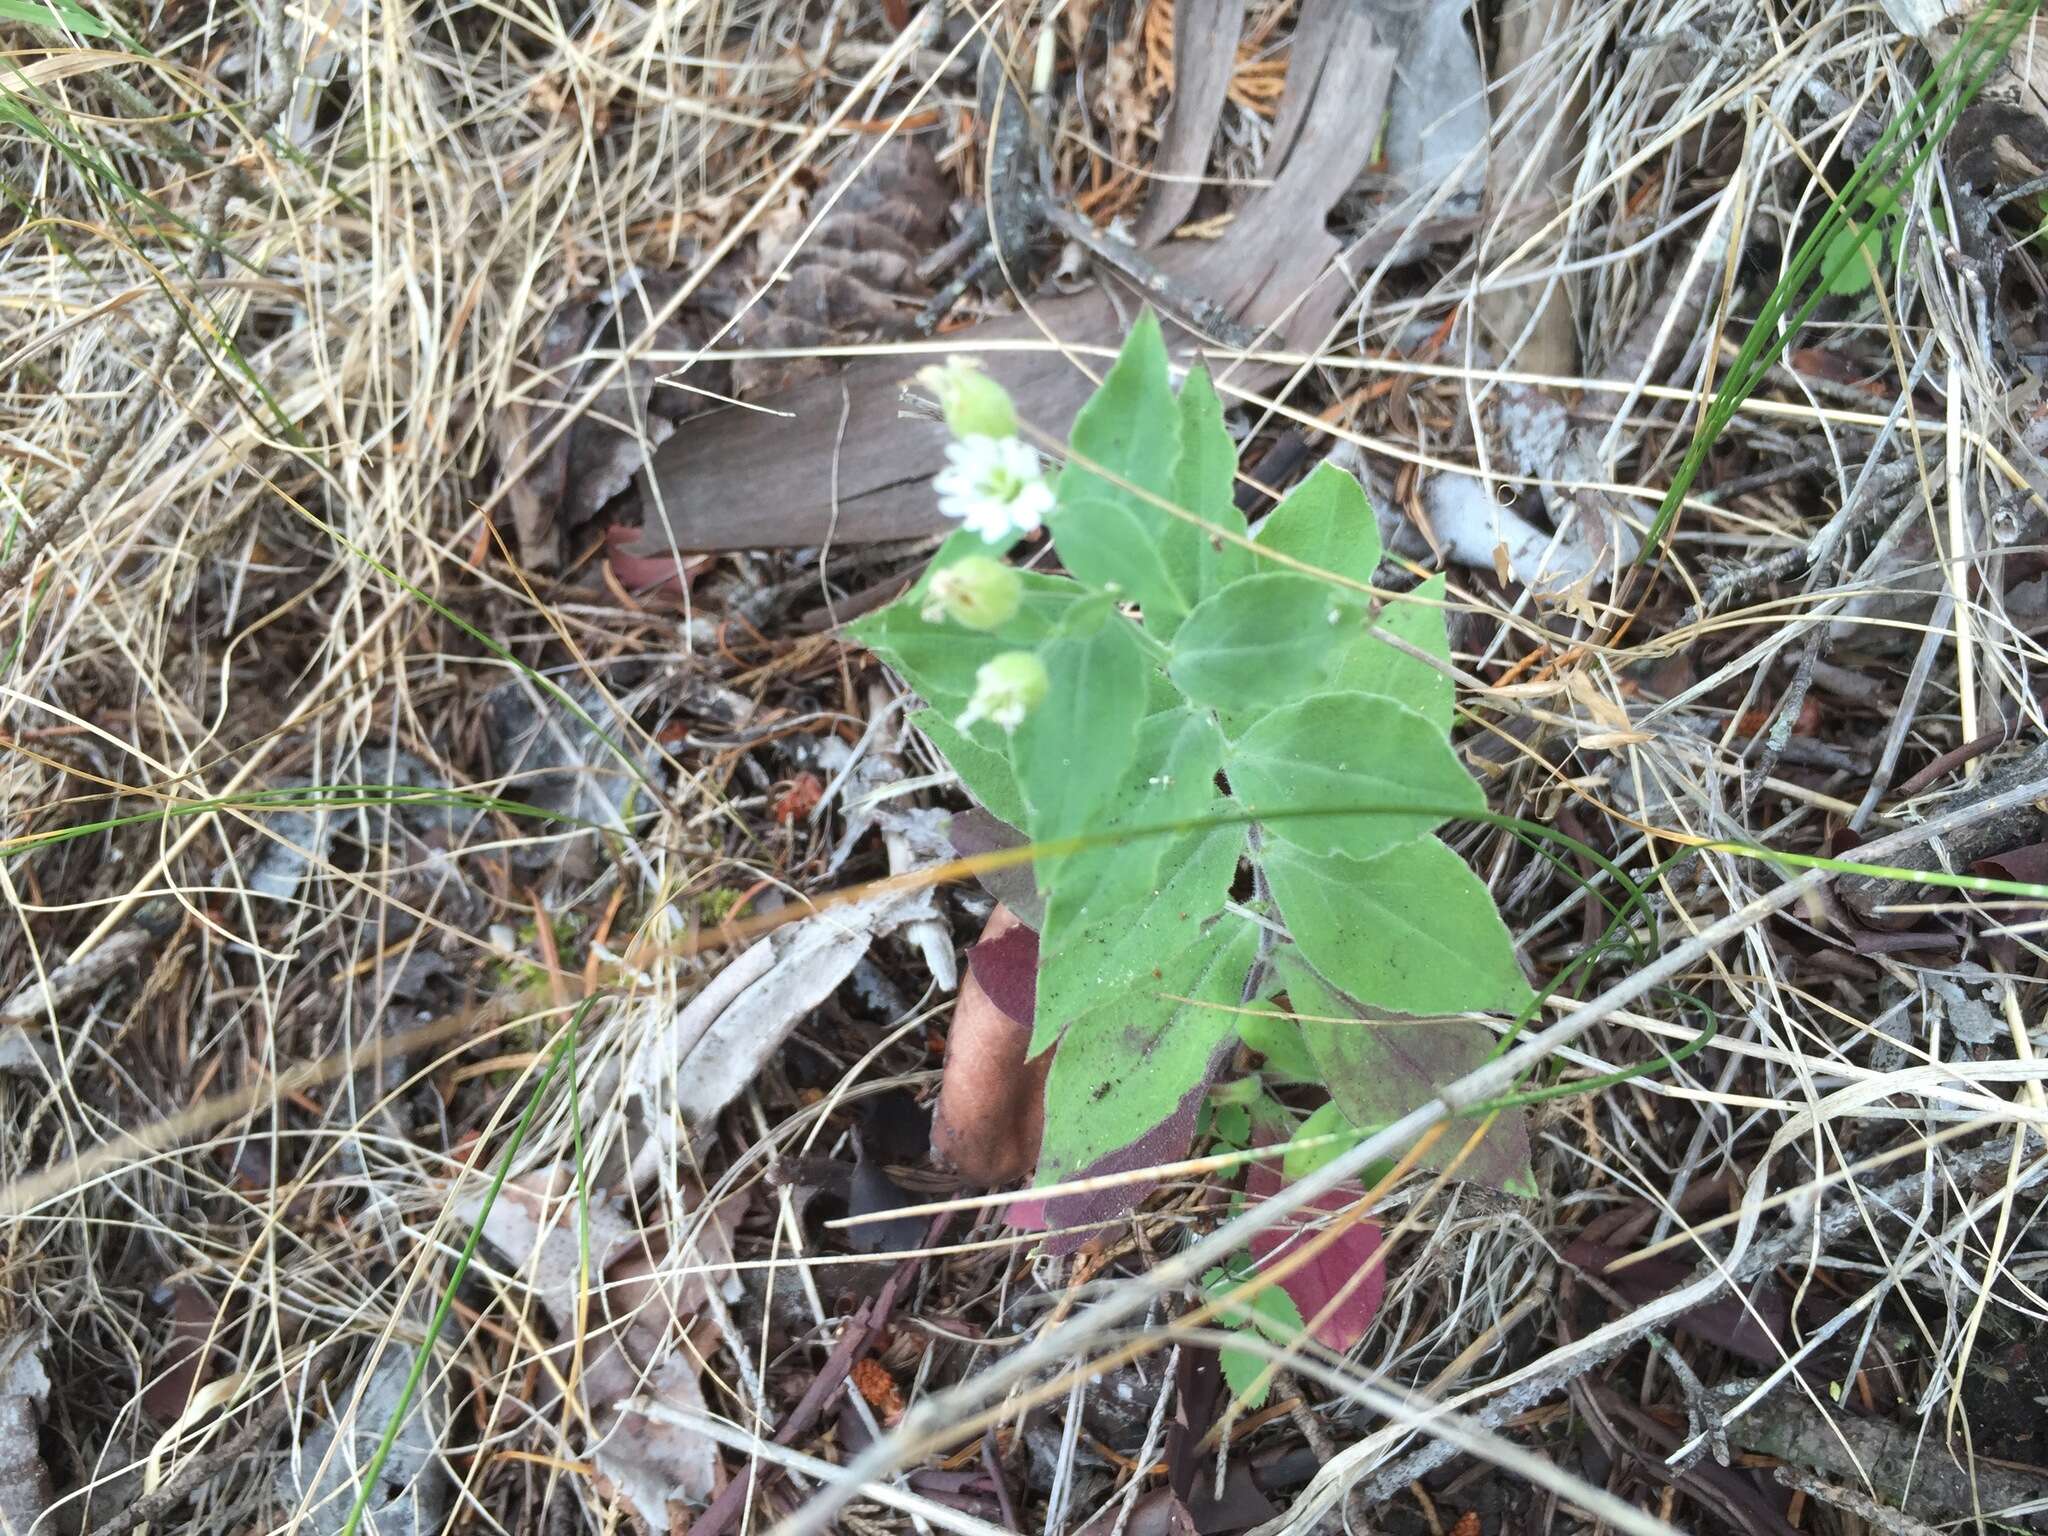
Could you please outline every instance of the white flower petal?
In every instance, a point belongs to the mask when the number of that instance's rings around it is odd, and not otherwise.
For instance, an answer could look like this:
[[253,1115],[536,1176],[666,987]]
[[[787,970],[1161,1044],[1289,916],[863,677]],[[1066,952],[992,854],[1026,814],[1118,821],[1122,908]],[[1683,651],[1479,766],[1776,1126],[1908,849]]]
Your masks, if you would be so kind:
[[1023,531],[1035,531],[1041,526],[1045,517],[1053,508],[1055,499],[1051,486],[1042,478],[1025,485],[1009,504],[1009,518],[1013,525]]
[[970,436],[947,445],[947,466],[934,476],[933,483],[942,515],[959,520],[990,544],[1000,543],[1014,534],[1037,530],[1054,504],[1052,489],[1043,477],[1043,465],[1037,453],[1019,439]]
[[1020,481],[1036,480],[1042,474],[1042,463],[1036,451],[1022,439],[1013,437],[995,442],[996,458],[1002,471]]

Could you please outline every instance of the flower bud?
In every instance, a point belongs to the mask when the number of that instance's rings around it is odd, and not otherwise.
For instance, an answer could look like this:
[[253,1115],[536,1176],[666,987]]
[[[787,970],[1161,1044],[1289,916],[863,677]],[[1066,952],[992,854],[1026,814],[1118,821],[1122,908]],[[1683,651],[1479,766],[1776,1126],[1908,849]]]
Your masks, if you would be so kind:
[[934,573],[927,587],[926,602],[921,615],[932,624],[946,618],[980,632],[999,628],[1018,612],[1023,584],[1018,571],[986,555],[968,555]]
[[1002,440],[1016,435],[1017,420],[1013,403],[1005,390],[983,370],[976,360],[962,356],[950,357],[943,367],[933,366],[920,370],[916,378],[936,397],[948,426],[956,438],[983,437]]
[[976,691],[956,725],[963,732],[982,720],[991,721],[1009,734],[1045,699],[1052,681],[1043,662],[1031,652],[1013,651],[999,655],[976,670]]

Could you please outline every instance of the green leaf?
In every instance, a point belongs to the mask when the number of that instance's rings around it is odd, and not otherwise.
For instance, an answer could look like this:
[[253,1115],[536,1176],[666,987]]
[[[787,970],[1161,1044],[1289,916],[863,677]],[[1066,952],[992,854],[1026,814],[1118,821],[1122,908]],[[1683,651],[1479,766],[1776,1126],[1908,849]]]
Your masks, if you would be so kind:
[[1262,1073],[1267,1077],[1304,1082],[1320,1082],[1323,1074],[1294,1020],[1278,1012],[1242,1014],[1237,1019],[1238,1035],[1247,1048],[1264,1058]]
[[1174,638],[1168,675],[1190,698],[1224,712],[1226,733],[1233,734],[1265,711],[1327,689],[1327,672],[1344,641],[1370,621],[1364,602],[1299,573],[1278,572],[1241,578],[1195,607]]
[[0,20],[17,21],[48,28],[67,28],[83,36],[102,37],[110,35],[110,29],[102,22],[71,0],[54,0],[49,4],[36,3],[32,0],[0,0]]
[[1232,1149],[1241,1150],[1248,1145],[1251,1129],[1250,1111],[1242,1104],[1230,1104],[1217,1107],[1211,1116],[1209,1129],[1215,1140]]
[[1157,974],[1069,1026],[1054,1057],[1046,1087],[1046,1125],[1036,1183],[1046,1185],[1081,1176],[1113,1154],[1127,1148],[1187,1107],[1190,1097],[1205,1090],[1221,1048],[1231,1037],[1245,979],[1258,948],[1258,929],[1247,920],[1226,915],[1203,943],[1191,945],[1159,967]]
[[[1369,582],[1383,555],[1377,523],[1357,479],[1325,461],[1289,493],[1260,527],[1254,541],[1266,548],[1360,584]],[[1261,572],[1284,569],[1275,562],[1258,560]]]
[[[1271,712],[1249,728],[1233,747],[1226,765],[1232,790],[1249,814],[1260,817],[1268,835],[1314,854],[1342,854],[1360,861],[1427,835],[1450,816],[1485,810],[1485,797],[1464,770],[1443,732],[1421,715],[1386,699],[1365,694],[1320,694]],[[1371,814],[1317,816],[1280,813],[1353,809]]]
[[1878,247],[1875,243],[1867,243],[1864,238],[1868,223],[1849,220],[1828,240],[1822,266],[1824,277],[1823,291],[1832,297],[1853,297],[1868,291],[1873,283],[1873,265]]
[[1140,606],[1147,629],[1164,637],[1176,629],[1194,600],[1166,564],[1171,535],[1126,502],[1077,493],[1063,496],[1052,523],[1060,556],[1078,576]]
[[[1350,1121],[1335,1101],[1324,1104],[1311,1113],[1300,1125],[1283,1156],[1284,1179],[1291,1183],[1309,1176],[1363,1139],[1364,1133]],[[1319,1145],[1313,1144],[1326,1137],[1342,1138]]]
[[1159,883],[1140,899],[1104,921],[1041,944],[1035,1025],[1030,1049],[1034,1055],[1056,1042],[1067,1025],[1155,981],[1159,971],[1191,948],[1210,943],[1204,925],[1224,909],[1248,837],[1244,825],[1229,824],[1201,830],[1166,845],[1156,868]]
[[1392,635],[1449,664],[1451,660],[1445,612],[1446,579],[1441,573],[1423,582],[1406,598],[1387,601],[1372,627],[1346,638],[1329,673],[1332,687],[1388,697],[1423,716],[1447,735],[1454,720],[1454,685],[1449,675],[1377,638],[1375,631]]
[[915,712],[911,718],[951,766],[972,798],[1003,822],[1019,827],[1027,814],[1008,758],[958,731],[944,716],[928,706]]
[[1049,526],[1062,563],[1086,584],[1118,591],[1140,602],[1148,629],[1170,634],[1195,600],[1194,590],[1181,588],[1161,557],[1172,515],[1147,497],[1172,500],[1180,448],[1180,409],[1172,391],[1168,359],[1157,317],[1147,310],[1133,328],[1103,384],[1076,418],[1069,442],[1073,458],[1060,475]]
[[[1345,1122],[1368,1133],[1395,1121],[1430,1099],[1442,1087],[1482,1065],[1498,1048],[1498,1038],[1484,1026],[1470,1019],[1387,1020],[1331,985],[1298,955],[1284,949],[1274,956],[1277,969],[1286,986],[1303,1038],[1321,1068],[1320,1076]],[[1421,1166],[1439,1170],[1456,1163],[1456,1175],[1507,1189],[1527,1182],[1530,1154],[1526,1115],[1517,1108],[1501,1112],[1478,1144],[1466,1153],[1464,1143],[1478,1121],[1458,1120],[1419,1161]],[[1385,1170],[1368,1170],[1361,1176],[1370,1184]],[[1290,1162],[1287,1176],[1297,1177]]]
[[[1136,754],[1086,830],[1107,838],[1120,832],[1159,827],[1195,818],[1218,802],[1214,783],[1224,749],[1220,732],[1206,713],[1182,706],[1145,717],[1136,727]],[[1058,862],[1041,933],[1041,946],[1055,950],[1082,928],[1108,920],[1128,925],[1131,908],[1153,896],[1162,861],[1176,836],[1150,833],[1089,848]],[[1132,727],[1121,721],[1112,728],[1128,737]],[[1241,843],[1244,829],[1232,827]]]
[[1452,850],[1432,836],[1363,861],[1336,856],[1313,856],[1285,842],[1270,843],[1261,856],[1276,901],[1302,956],[1324,976],[1364,1004],[1397,1013],[1424,1015],[1470,1011],[1517,1011],[1532,996],[1515,959],[1514,946],[1485,886]]
[[[1220,1267],[1205,1273],[1201,1284],[1209,1301],[1226,1301],[1216,1320],[1237,1332],[1259,1335],[1282,1347],[1299,1341],[1307,1327],[1297,1305],[1279,1283],[1271,1284],[1233,1300],[1252,1278]],[[1262,1386],[1256,1386],[1271,1362],[1260,1353],[1225,1347],[1218,1352],[1226,1383],[1234,1396],[1244,1397],[1247,1408],[1262,1407],[1270,1390],[1270,1379]]]
[[[1033,842],[1055,842],[1093,832],[1124,785],[1139,751],[1139,721],[1145,720],[1145,676],[1152,668],[1133,625],[1113,612],[1099,616],[1093,601],[1068,612],[1064,630],[1037,650],[1054,684],[1010,740],[1010,762],[1027,809],[1023,824]],[[1035,861],[1039,887],[1051,908],[1070,870],[1091,889],[1100,883],[1100,854],[1050,854]],[[1145,870],[1140,886],[1151,881],[1151,870]],[[1144,858],[1142,847],[1125,858]],[[1160,851],[1153,843],[1153,863]]]
[[[1174,502],[1207,523],[1242,537],[1248,532],[1245,516],[1235,503],[1236,446],[1224,421],[1222,409],[1205,368],[1190,371],[1178,396],[1182,452],[1175,471]],[[1242,545],[1219,539],[1190,524],[1175,520],[1175,532],[1168,543],[1168,563],[1176,569],[1183,591],[1190,593],[1189,607],[1253,571],[1254,555]]]
[[845,627],[846,637],[872,651],[899,673],[916,693],[950,717],[960,714],[974,691],[977,669],[1003,652],[1032,648],[1053,633],[1087,594],[1085,587],[1067,578],[1021,571],[1023,589],[1019,612],[1010,622],[993,631],[975,631],[950,622],[927,622],[921,614],[931,577],[958,558],[988,550],[977,535],[962,531],[948,539],[918,582],[901,599]]

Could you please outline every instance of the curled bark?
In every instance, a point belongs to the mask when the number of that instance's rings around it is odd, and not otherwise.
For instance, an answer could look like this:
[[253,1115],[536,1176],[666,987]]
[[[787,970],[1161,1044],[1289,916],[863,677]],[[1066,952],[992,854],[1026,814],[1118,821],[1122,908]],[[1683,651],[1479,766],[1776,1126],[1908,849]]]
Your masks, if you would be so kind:
[[1036,1164],[1044,1128],[1044,1087],[1053,1052],[1028,1060],[1035,996],[1037,935],[1004,906],[996,906],[978,944],[970,951],[949,1037],[940,1097],[933,1123],[933,1155],[974,1184],[990,1186],[1012,1182],[1027,1175]]

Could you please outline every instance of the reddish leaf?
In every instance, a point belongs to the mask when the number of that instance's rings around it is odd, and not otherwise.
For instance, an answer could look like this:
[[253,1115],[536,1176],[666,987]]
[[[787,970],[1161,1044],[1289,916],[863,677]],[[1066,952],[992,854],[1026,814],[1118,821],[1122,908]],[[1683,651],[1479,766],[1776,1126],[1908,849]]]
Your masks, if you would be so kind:
[[[1780,1363],[1791,1344],[1788,1300],[1774,1280],[1767,1279],[1750,1288],[1745,1299],[1729,1298],[1710,1302],[1681,1315],[1674,1324],[1680,1330],[1760,1365]],[[1602,1279],[1631,1306],[1639,1306],[1663,1296],[1686,1282],[1692,1267],[1682,1260],[1654,1257],[1608,1273],[1607,1268],[1625,1256],[1627,1251],[1581,1237],[1566,1248],[1565,1261]]]
[[[930,1138],[933,1154],[970,1181],[986,1187],[1009,1183],[1027,1174],[1037,1153],[1044,1125],[1044,1085],[1053,1059],[1050,1051],[1030,1060],[1030,1013],[1035,997],[1037,936],[999,905],[988,920],[983,940],[972,949],[948,1038],[944,1074]],[[1011,1008],[1024,1009],[1021,1019]]]
[[[1316,1341],[1337,1352],[1347,1351],[1363,1337],[1384,1300],[1386,1280],[1385,1263],[1374,1261],[1385,1235],[1377,1223],[1361,1222],[1346,1230],[1313,1258],[1278,1282],[1310,1324]],[[1358,1197],[1337,1189],[1252,1239],[1250,1246],[1261,1273],[1276,1266],[1318,1231],[1315,1215],[1342,1211]],[[1268,1163],[1254,1163],[1247,1171],[1247,1192],[1255,1201],[1273,1198],[1286,1187],[1280,1172]],[[1336,1304],[1327,1317],[1321,1315],[1335,1300]]]
[[[1190,1089],[1171,1114],[1120,1149],[1075,1172],[1075,1179],[1105,1178],[1177,1161],[1186,1156],[1193,1140],[1198,1110],[1214,1077],[1213,1065],[1210,1074]],[[1048,1237],[1045,1250],[1056,1255],[1072,1254],[1095,1234],[1095,1225],[1126,1216],[1159,1184],[1157,1179],[1119,1183],[1092,1191],[1047,1198],[1044,1207],[1050,1227],[1077,1229]]]
[[1035,1023],[1036,984],[1039,956],[1038,936],[1030,927],[1018,926],[992,937],[985,938],[968,951],[967,957],[971,973],[994,1004],[1009,1018],[1028,1028]]
[[2048,843],[2035,843],[1977,860],[1972,865],[1973,872],[1989,877],[2033,884],[2048,884]]
[[682,596],[687,593],[688,576],[707,562],[703,557],[679,562],[676,557],[666,554],[650,556],[631,553],[630,546],[639,540],[642,531],[636,527],[615,524],[606,528],[607,558],[622,584],[631,592],[638,593],[663,588]]
[[1040,1197],[1016,1202],[1006,1207],[1005,1224],[1014,1230],[1025,1231],[1045,1231],[1049,1224],[1045,1200]]
[[143,1390],[142,1400],[145,1411],[160,1424],[174,1421],[184,1412],[193,1394],[210,1376],[207,1348],[215,1330],[217,1310],[201,1289],[190,1281],[179,1281],[167,1287],[172,1336],[160,1362],[159,1373]]

